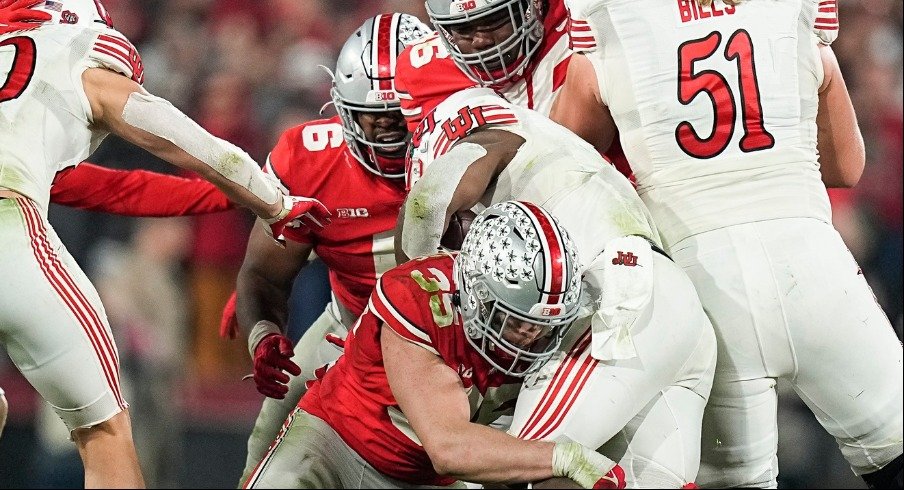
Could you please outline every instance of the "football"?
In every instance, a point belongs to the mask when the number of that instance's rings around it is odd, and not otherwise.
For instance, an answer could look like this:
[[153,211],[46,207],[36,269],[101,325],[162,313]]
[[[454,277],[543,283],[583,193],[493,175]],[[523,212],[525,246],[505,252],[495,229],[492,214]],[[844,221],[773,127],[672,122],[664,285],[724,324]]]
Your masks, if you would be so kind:
[[463,210],[453,214],[445,233],[442,237],[440,244],[445,248],[451,250],[460,250],[462,244],[465,236],[472,222],[477,214],[469,210]]

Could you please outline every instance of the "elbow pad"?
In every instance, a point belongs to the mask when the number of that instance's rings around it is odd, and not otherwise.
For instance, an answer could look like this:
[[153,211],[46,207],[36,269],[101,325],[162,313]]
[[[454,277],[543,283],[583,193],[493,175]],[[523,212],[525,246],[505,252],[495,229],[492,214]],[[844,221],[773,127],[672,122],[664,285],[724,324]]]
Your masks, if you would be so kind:
[[462,177],[470,164],[485,156],[487,152],[482,146],[471,143],[461,143],[447,153],[431,163],[427,170],[411,189],[405,204],[402,238],[402,250],[410,258],[433,254],[437,251],[444,231],[447,209]]
[[129,97],[124,107],[122,116],[124,121],[130,125],[169,141],[173,144],[210,167],[225,178],[247,190],[266,204],[276,203],[282,197],[277,183],[263,172],[255,161],[244,151],[235,145],[212,135],[166,100],[147,93],[133,92]]

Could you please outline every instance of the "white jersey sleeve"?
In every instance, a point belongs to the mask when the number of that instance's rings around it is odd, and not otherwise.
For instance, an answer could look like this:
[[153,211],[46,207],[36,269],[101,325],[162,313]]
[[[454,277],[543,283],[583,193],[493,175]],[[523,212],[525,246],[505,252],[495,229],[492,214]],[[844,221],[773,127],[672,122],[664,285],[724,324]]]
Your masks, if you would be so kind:
[[126,37],[114,29],[110,28],[99,31],[87,58],[94,66],[109,69],[125,76],[140,84],[143,83],[144,70],[141,58],[136,49]]
[[99,145],[108,132],[93,129],[91,108],[82,83],[82,74],[88,68],[102,68],[111,70],[140,82],[143,76],[141,61],[134,47],[121,33],[105,26],[44,25],[34,30],[13,32],[0,37],[0,119],[7,122],[0,134],[0,187],[11,189],[34,200],[43,211],[47,209],[51,183],[59,170],[80,163]]

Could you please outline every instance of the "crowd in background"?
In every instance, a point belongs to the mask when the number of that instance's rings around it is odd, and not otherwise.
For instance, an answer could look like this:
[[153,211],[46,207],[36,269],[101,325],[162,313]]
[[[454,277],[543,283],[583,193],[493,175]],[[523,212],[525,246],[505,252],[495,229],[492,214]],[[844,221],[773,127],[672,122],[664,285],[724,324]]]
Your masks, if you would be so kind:
[[[130,219],[53,206],[50,219],[63,241],[95,282],[106,306],[123,362],[124,381],[132,407],[136,439],[149,486],[177,487],[234,485],[244,459],[244,443],[261,401],[252,383],[240,379],[252,369],[245,344],[221,339],[218,333],[220,312],[232,289],[244,252],[253,215],[242,209],[207,216],[175,219]],[[212,133],[238,145],[262,162],[282,131],[291,126],[316,118],[329,98],[330,76],[319,66],[332,67],[341,44],[365,18],[380,12],[403,11],[427,20],[421,0],[103,0],[117,26],[140,50],[146,70],[145,88],[169,100]],[[854,103],[868,154],[862,182],[851,190],[832,190],[833,218],[900,337],[902,333],[902,253],[904,126],[902,115],[902,2],[898,0],[839,0],[841,33],[833,45]],[[11,405],[10,426],[0,444],[0,487],[60,487],[80,484],[80,462],[61,425],[3,356],[0,360],[0,386],[4,386]],[[790,389],[785,389],[780,407],[780,487],[860,487],[834,445]],[[117,168],[142,168],[171,173],[178,170],[111,136],[91,158],[93,162]],[[326,293],[324,269],[315,266],[300,279],[293,294],[293,327],[302,329],[307,317],[321,312]],[[331,107],[324,108],[325,118],[335,114]]]

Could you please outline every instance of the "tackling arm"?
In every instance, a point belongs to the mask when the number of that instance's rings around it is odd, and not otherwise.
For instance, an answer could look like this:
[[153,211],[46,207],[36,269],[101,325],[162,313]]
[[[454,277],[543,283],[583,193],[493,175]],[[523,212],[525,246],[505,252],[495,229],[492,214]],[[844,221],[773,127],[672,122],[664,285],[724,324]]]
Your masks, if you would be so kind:
[[564,126],[594,146],[601,154],[609,149],[616,134],[617,129],[608,108],[603,102],[601,97],[596,73],[590,60],[584,55],[576,53],[572,56],[568,66],[565,82],[554,102],[550,114],[550,119]]
[[817,148],[819,152],[820,169],[824,184],[828,187],[852,187],[860,180],[865,164],[865,151],[864,144],[850,97],[836,58],[831,46],[819,44],[819,49],[823,65],[824,77],[819,93],[819,104],[817,116]]
[[509,435],[502,431],[470,422],[470,410],[467,396],[456,373],[437,356],[423,348],[405,340],[385,325],[381,331],[381,344],[387,377],[394,396],[428,454],[437,473],[468,481],[505,483],[533,481],[551,477],[554,443],[543,441],[524,441]]
[[383,324],[380,338],[384,367],[393,396],[421,442],[438,474],[478,483],[523,483],[561,476],[571,479],[586,488],[624,488],[624,473],[620,467],[604,456],[577,443],[519,439],[503,431],[471,422],[468,397],[456,372],[446,365],[440,357],[404,339],[387,326]]
[[282,193],[246,153],[234,145],[211,135],[165,100],[148,94],[139,84],[110,70],[99,68],[88,68],[82,75],[84,89],[90,103],[95,123],[173,164],[196,172],[225,192],[231,199],[250,208],[261,218],[274,218],[283,211]]

